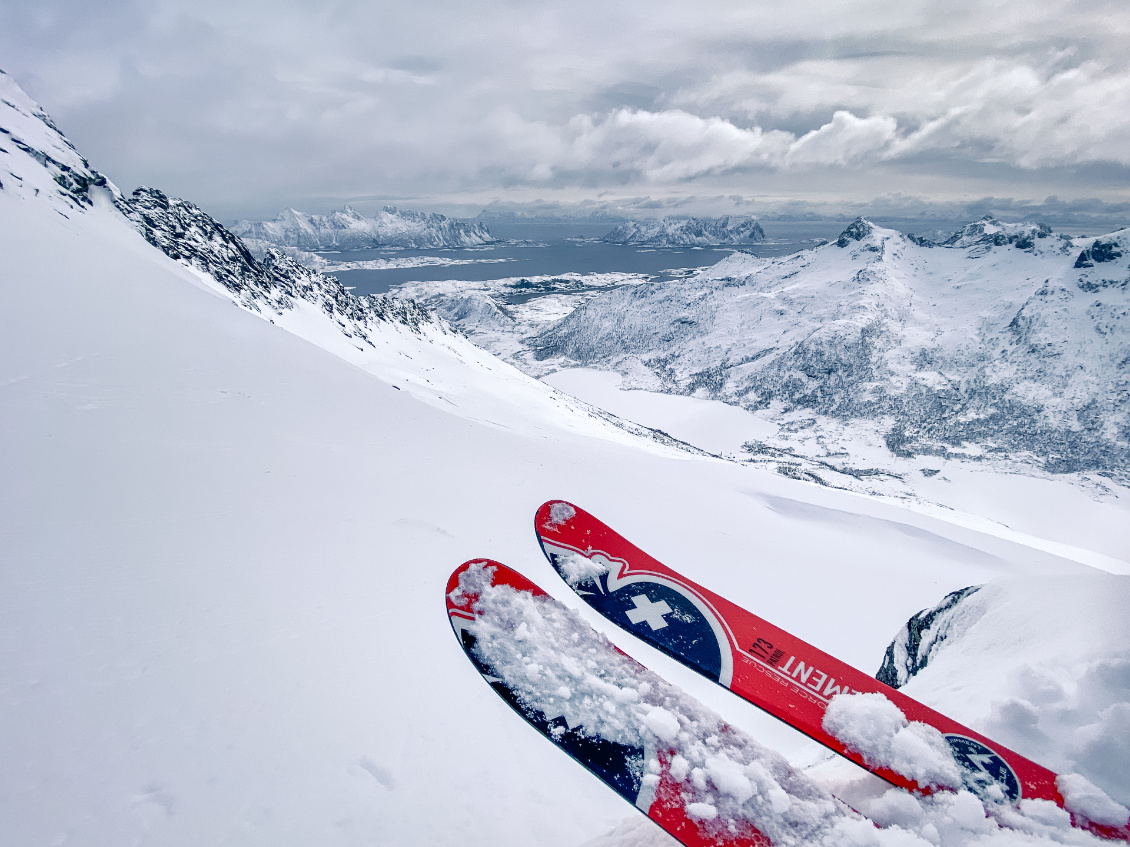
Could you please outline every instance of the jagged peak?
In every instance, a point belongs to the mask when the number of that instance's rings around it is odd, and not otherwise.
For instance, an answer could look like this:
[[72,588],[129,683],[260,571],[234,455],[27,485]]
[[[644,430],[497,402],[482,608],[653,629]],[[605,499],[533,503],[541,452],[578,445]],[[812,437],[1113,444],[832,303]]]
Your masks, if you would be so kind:
[[495,240],[481,222],[450,219],[438,214],[400,210],[389,205],[372,217],[368,217],[347,204],[342,209],[326,214],[303,213],[292,208],[285,210],[272,221],[239,220],[231,228],[238,235],[258,242],[307,251],[364,249],[375,247],[455,247],[485,244]]
[[954,233],[948,238],[936,243],[942,247],[965,248],[977,246],[993,247],[1011,245],[1021,249],[1029,250],[1034,248],[1038,239],[1046,239],[1054,235],[1052,228],[1044,223],[1025,222],[1019,223],[1004,223],[989,213],[977,220],[969,223]]
[[397,323],[418,334],[425,324],[432,324],[443,333],[449,331],[442,321],[415,302],[378,296],[355,297],[335,277],[327,276],[298,263],[279,250],[269,249],[262,260],[257,260],[238,237],[194,204],[148,187],[136,189],[125,213],[148,241],[171,258],[208,275],[247,309],[260,313],[266,310],[280,314],[294,307],[294,301],[302,300],[315,305],[337,322],[343,334],[371,345],[369,337],[377,323]]
[[872,235],[876,228],[874,224],[864,217],[860,216],[850,223],[843,231],[835,243],[839,248],[846,248],[853,242],[859,242]]

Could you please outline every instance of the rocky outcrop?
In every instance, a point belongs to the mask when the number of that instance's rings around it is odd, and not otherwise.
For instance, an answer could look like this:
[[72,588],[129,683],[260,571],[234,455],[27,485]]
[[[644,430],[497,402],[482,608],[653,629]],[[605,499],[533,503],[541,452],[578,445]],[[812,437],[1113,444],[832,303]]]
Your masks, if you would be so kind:
[[932,609],[924,610],[911,617],[888,647],[881,667],[876,677],[879,681],[899,689],[928,664],[940,645],[961,626],[959,608],[966,599],[979,590],[982,586],[970,586],[951,593]]
[[372,345],[369,335],[379,323],[397,323],[417,332],[425,324],[443,325],[427,310],[412,300],[377,296],[355,297],[335,277],[323,275],[296,262],[278,250],[269,250],[262,260],[255,258],[240,240],[219,223],[193,204],[167,195],[155,189],[143,187],[136,190],[125,206],[125,212],[148,241],[171,258],[210,276],[231,293],[245,307],[257,312],[272,311],[279,313],[294,307],[296,300],[314,304],[335,321],[344,335]]

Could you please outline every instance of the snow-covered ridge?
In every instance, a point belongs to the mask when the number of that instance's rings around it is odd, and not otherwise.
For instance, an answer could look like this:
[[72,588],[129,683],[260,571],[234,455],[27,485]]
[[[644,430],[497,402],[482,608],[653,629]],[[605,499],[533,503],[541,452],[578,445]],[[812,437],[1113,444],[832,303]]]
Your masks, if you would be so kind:
[[635,387],[720,399],[750,409],[795,416],[805,438],[815,422],[867,422],[894,455],[1019,459],[1053,472],[1101,472],[1122,480],[1130,466],[1130,236],[1130,230],[1074,241],[1038,225],[1009,225],[990,220],[976,221],[940,244],[924,244],[861,219],[850,225],[836,242],[773,261],[738,253],[696,277],[618,289],[593,299],[528,342],[527,367],[536,372],[578,365],[619,371]]
[[[661,432],[624,421],[563,394],[527,376],[478,347],[425,306],[408,297],[354,296],[335,278],[308,267],[276,248],[267,248],[260,258],[239,238],[194,204],[145,186],[126,197],[82,158],[36,103],[5,75],[0,78],[8,88],[0,118],[3,135],[19,141],[11,163],[19,161],[16,194],[37,203],[51,202],[65,218],[68,211],[105,213],[137,229],[149,244],[194,273],[204,286],[232,299],[236,304],[377,376],[407,390],[422,401],[477,420],[494,415],[499,404],[525,416],[588,435],[685,456],[702,452]],[[33,138],[34,148],[23,139]]]
[[268,251],[262,260],[256,259],[239,239],[192,203],[167,196],[159,190],[142,186],[127,198],[74,148],[44,111],[6,74],[0,74],[0,161],[4,169],[0,188],[28,199],[52,203],[64,215],[92,209],[100,197],[117,212],[126,216],[148,241],[171,258],[207,276],[225,289],[244,307],[261,314],[266,311],[278,315],[294,308],[297,301],[309,302],[336,323],[341,335],[372,346],[371,334],[376,324],[393,323],[417,332],[426,324],[442,334],[450,332],[445,323],[413,300],[352,296],[336,278],[310,270],[277,251]]
[[1067,236],[1053,231],[1049,225],[1042,223],[1005,223],[995,219],[990,214],[970,223],[945,238],[933,240],[911,234],[906,237],[920,246],[940,246],[966,249],[980,247],[983,253],[994,247],[1013,246],[1019,249],[1035,252],[1071,252],[1074,247],[1073,240]]
[[50,117],[7,74],[0,70],[0,189],[25,197],[45,197],[62,212],[92,207],[96,192],[101,190],[114,202],[122,197],[117,188],[92,166],[61,133]]
[[134,191],[126,206],[126,213],[148,241],[172,258],[209,275],[236,297],[243,306],[259,313],[266,309],[280,315],[300,300],[313,304],[337,323],[342,334],[372,346],[370,335],[375,325],[381,323],[398,323],[416,332],[427,323],[442,333],[448,331],[442,321],[414,301],[406,298],[393,299],[377,295],[355,297],[337,279],[307,268],[277,250],[269,250],[260,262],[245,246],[219,223],[190,202],[170,197],[155,189],[143,187]]
[[378,247],[433,248],[474,246],[495,241],[484,223],[451,219],[439,214],[402,210],[388,206],[372,217],[366,217],[348,205],[342,209],[325,215],[309,214],[288,208],[271,221],[242,220],[233,225],[232,232],[251,243],[252,249],[264,249],[270,245],[304,251],[364,249]]
[[603,242],[629,245],[666,247],[679,246],[706,246],[751,244],[763,241],[765,237],[763,230],[755,218],[748,216],[724,216],[718,219],[666,217],[656,220],[629,221],[619,226],[602,238]]

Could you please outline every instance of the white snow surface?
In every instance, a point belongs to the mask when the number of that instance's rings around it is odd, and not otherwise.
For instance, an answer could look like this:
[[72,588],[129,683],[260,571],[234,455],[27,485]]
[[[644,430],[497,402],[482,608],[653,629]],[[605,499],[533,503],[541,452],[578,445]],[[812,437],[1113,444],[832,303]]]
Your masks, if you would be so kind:
[[837,694],[829,704],[823,719],[823,729],[862,756],[865,762],[874,767],[885,767],[924,786],[953,788],[961,786],[961,772],[942,734],[936,729],[924,723],[908,720],[902,711],[881,693]]
[[1114,800],[1083,776],[1078,774],[1062,774],[1057,777],[1057,787],[1064,798],[1067,810],[1095,823],[1110,826],[1123,826],[1130,817],[1130,809]]
[[[282,314],[249,312],[216,283],[153,249],[117,211],[112,185],[89,188],[90,205],[59,189],[57,166],[39,161],[13,141],[97,177],[7,76],[0,75],[0,272],[6,301],[0,320],[0,644],[0,723],[8,729],[0,778],[0,842],[7,844],[388,844],[545,845],[670,843],[623,801],[526,727],[482,681],[449,632],[440,596],[451,569],[471,556],[488,555],[518,567],[590,621],[599,619],[556,578],[529,531],[535,508],[549,498],[566,498],[584,505],[668,564],[858,667],[874,667],[906,618],[966,584],[987,583],[971,600],[967,625],[907,687],[908,693],[1055,769],[1080,773],[1123,806],[1130,781],[1129,583],[1017,535],[674,449],[612,424],[448,332],[387,327],[374,332],[375,349],[360,350],[324,314],[300,304]],[[609,637],[738,727],[778,750],[866,812],[902,827],[880,833],[864,823],[834,843],[939,845],[1087,843],[1051,809],[1026,810],[1015,831],[999,830],[970,795],[939,795],[926,802],[878,788],[851,765],[835,765],[801,737],[622,632]]]

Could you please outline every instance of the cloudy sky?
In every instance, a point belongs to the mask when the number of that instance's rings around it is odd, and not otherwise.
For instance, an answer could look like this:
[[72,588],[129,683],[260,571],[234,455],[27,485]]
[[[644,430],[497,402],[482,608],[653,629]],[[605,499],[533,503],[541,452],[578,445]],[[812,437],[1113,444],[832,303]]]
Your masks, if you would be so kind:
[[0,0],[0,65],[40,102],[87,157],[126,190],[145,183],[190,199],[222,218],[271,216],[285,205],[320,212],[349,201],[366,211],[385,203],[470,215],[487,206],[522,209],[610,208],[651,215],[671,210],[703,212],[870,211],[911,214],[945,207],[1075,211],[1130,218],[1130,10],[1125,0],[898,0],[662,2],[655,0],[571,0],[567,3],[457,0],[98,0]]

